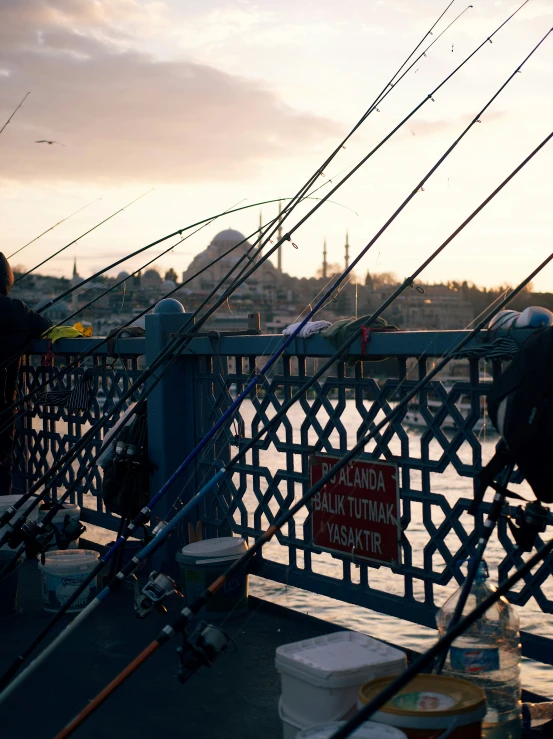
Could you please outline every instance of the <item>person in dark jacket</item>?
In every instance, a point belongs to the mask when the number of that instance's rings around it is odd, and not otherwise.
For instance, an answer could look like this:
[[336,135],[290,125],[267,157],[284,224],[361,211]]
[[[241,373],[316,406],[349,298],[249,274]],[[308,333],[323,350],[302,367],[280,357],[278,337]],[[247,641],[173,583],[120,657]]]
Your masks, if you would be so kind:
[[13,450],[15,435],[15,409],[8,413],[2,414],[17,399],[17,394],[20,360],[20,355],[29,341],[40,336],[52,325],[49,319],[31,310],[23,301],[8,297],[14,282],[13,272],[5,256],[0,252],[0,495],[10,495],[12,485]]

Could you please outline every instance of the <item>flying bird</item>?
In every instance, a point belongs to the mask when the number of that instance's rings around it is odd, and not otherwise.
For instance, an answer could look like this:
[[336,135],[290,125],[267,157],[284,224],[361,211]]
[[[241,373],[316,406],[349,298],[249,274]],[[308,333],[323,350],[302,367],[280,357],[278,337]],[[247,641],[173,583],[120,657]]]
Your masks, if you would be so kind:
[[34,142],[37,143],[45,143],[49,145],[56,144],[58,144],[62,146],[66,146],[60,142],[51,140],[38,140]]

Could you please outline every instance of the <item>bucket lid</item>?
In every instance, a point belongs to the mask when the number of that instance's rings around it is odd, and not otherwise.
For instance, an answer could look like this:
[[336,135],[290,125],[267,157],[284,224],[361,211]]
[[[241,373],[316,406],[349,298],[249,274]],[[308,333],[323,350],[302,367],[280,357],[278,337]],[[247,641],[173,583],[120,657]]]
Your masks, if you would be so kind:
[[[407,739],[406,734],[402,731],[394,727],[374,722],[365,722],[349,735],[355,739]],[[328,739],[333,736],[335,732],[345,724],[345,722],[336,722],[310,727],[303,730],[297,735],[296,739]]]
[[[422,674],[417,676],[405,686],[386,704],[379,710],[380,714],[395,722],[399,718],[412,718],[413,720],[427,718],[450,718],[471,714],[470,720],[482,719],[486,711],[486,700],[484,690],[473,683],[450,676],[427,674]],[[376,679],[360,687],[359,700],[364,706],[382,691],[394,678],[386,677]]]
[[240,537],[218,537],[220,538],[207,539],[189,544],[182,548],[180,554],[188,559],[198,559],[199,558],[204,559],[237,556],[241,556],[248,548],[244,539]]
[[88,563],[99,559],[100,553],[94,550],[82,549],[68,549],[66,550],[55,550],[47,551],[44,556],[44,565],[39,561],[39,567],[58,566]]
[[[66,515],[68,515],[72,518],[80,518],[81,510],[79,504],[69,503],[64,503],[62,507],[58,510],[55,513],[51,520],[57,523],[64,520]],[[39,519],[43,519],[52,509],[52,504],[46,503],[39,506],[38,515]]]
[[402,651],[361,633],[350,631],[342,631],[293,643],[278,647],[276,651],[276,668],[282,672],[298,676],[314,684],[324,685],[328,687],[343,687],[361,683],[372,675],[390,674],[401,671],[405,667],[406,658]]

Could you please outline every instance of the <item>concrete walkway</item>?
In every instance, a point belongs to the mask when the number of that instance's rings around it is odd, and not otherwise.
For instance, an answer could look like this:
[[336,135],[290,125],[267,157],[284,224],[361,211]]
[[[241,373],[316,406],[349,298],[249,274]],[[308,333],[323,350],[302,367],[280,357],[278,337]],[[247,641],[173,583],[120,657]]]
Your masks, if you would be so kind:
[[[181,641],[176,639],[164,646],[73,735],[78,739],[141,739],[146,736],[156,739],[282,739],[282,730],[276,707],[281,684],[274,663],[276,646],[338,630],[331,625],[251,597],[248,616],[227,622],[225,628],[237,644],[236,653],[221,655],[212,668],[203,668],[184,686],[176,678],[176,648]],[[153,612],[145,621],[135,618],[130,592],[122,592],[110,597],[0,709],[0,739],[50,739],[156,636],[182,603],[175,598],[166,617]],[[25,562],[20,569],[20,604],[24,610],[21,615],[1,623],[0,666],[2,672],[49,620],[41,607],[40,580],[36,562]],[[53,632],[59,634],[61,624]]]

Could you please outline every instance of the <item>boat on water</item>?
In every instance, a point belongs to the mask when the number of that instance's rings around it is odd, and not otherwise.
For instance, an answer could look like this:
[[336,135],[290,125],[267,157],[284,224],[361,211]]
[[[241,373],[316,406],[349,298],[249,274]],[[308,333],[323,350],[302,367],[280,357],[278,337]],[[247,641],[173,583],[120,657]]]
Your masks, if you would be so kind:
[[412,399],[402,423],[413,428],[425,429],[429,427],[433,418],[443,413],[444,407],[454,408],[453,413],[446,409],[445,416],[441,417],[438,425],[442,430],[453,432],[468,424],[470,429],[477,434],[484,432],[491,435],[497,435],[488,415],[486,398],[483,394],[479,398],[479,416],[472,422],[473,406],[469,390],[457,392],[460,384],[470,386],[469,378],[448,377],[429,385],[429,389],[425,391],[425,410],[421,410],[420,399]]

